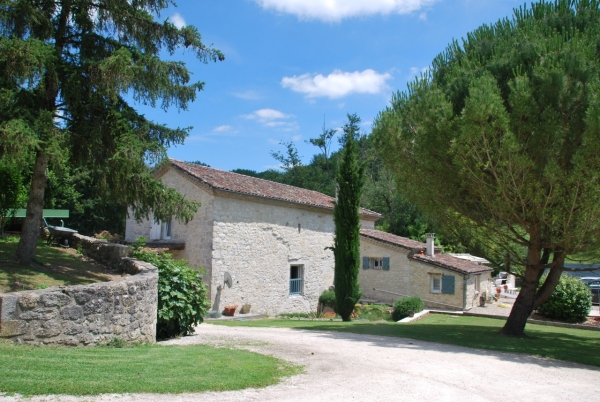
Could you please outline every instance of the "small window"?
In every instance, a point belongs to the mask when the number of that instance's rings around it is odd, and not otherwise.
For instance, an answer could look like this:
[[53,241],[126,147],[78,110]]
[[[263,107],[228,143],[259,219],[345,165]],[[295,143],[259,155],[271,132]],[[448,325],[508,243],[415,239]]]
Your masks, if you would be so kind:
[[153,219],[151,220],[152,224],[150,232],[149,239],[152,240],[171,239],[172,229],[171,218],[167,219],[169,220],[163,221],[156,221]]
[[303,265],[290,265],[290,286],[289,295],[299,295],[303,294]]
[[376,257],[362,256],[362,269],[369,269],[382,270],[389,271],[390,267],[390,257]]
[[481,291],[480,290],[480,281],[481,275],[475,275],[474,278],[474,290],[477,292]]
[[370,269],[379,269],[379,270],[383,269],[383,258],[381,257],[370,257]]
[[437,275],[433,274],[434,275],[430,275],[430,279],[431,293],[442,293],[442,279],[441,275]]

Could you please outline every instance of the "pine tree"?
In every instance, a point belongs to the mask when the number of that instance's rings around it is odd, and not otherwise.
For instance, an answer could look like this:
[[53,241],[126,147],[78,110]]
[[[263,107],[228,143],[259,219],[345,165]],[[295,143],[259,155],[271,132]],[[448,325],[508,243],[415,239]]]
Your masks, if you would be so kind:
[[502,331],[506,335],[522,337],[529,314],[551,297],[563,270],[565,258],[600,250],[600,62],[598,56],[600,37],[600,0],[557,0],[536,2],[517,9],[511,19],[503,19],[492,25],[484,25],[468,35],[462,43],[454,42],[434,60],[429,71],[409,85],[408,91],[394,95],[391,106],[375,119],[373,132],[379,150],[388,168],[392,171],[403,194],[447,230],[467,233],[498,260],[505,260],[505,267],[523,279],[522,288]]
[[337,177],[338,190],[336,203],[334,207],[334,221],[335,225],[334,254],[335,261],[334,280],[336,300],[336,312],[342,317],[343,321],[349,321],[356,303],[361,295],[359,288],[358,279],[360,256],[360,217],[359,210],[364,182],[364,166],[359,163],[359,152],[357,140],[359,129],[360,118],[354,114],[348,114],[348,123],[343,126],[344,135],[346,139],[342,153],[342,157]]
[[159,56],[163,51],[172,54],[183,47],[203,62],[223,60],[224,56],[217,50],[204,46],[196,29],[190,25],[179,29],[167,20],[159,23],[160,11],[172,4],[166,0],[139,0],[123,1],[101,0],[0,0],[0,158],[33,155],[35,160],[25,219],[16,259],[26,263],[32,260],[35,250],[41,220],[48,164],[86,167],[102,177],[97,190],[108,189],[111,197],[130,206],[136,218],[147,217],[152,209],[157,217],[174,215],[181,220],[189,220],[198,206],[153,178],[147,164],[157,164],[166,159],[166,150],[170,145],[183,143],[190,128],[171,129],[151,121],[135,111],[126,98],[154,107],[185,109],[203,87],[203,82],[191,82],[190,73],[182,62],[161,60]]

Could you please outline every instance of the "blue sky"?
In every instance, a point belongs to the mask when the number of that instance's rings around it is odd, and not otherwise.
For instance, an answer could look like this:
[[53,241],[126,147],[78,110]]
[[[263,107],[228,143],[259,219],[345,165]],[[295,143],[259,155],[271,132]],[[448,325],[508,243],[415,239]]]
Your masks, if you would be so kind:
[[193,74],[193,80],[205,81],[205,88],[187,111],[152,109],[136,106],[139,110],[152,120],[173,127],[194,126],[185,144],[169,149],[169,157],[187,161],[199,160],[219,169],[228,170],[242,168],[260,171],[277,167],[277,162],[270,156],[271,151],[283,151],[280,141],[294,141],[305,164],[319,150],[305,141],[320,135],[324,121],[327,128],[340,128],[348,113],[357,113],[362,119],[364,132],[369,134],[371,121],[389,104],[393,92],[405,90],[408,83],[421,71],[454,39],[459,39],[479,26],[512,15],[512,10],[525,2],[514,0],[243,0],[212,1],[202,0],[178,0],[178,7],[166,10],[159,18],[169,18],[177,25],[194,25],[202,35],[205,44],[211,44],[225,54],[225,62],[204,64],[194,59],[192,53],[178,52],[173,58],[185,62]]

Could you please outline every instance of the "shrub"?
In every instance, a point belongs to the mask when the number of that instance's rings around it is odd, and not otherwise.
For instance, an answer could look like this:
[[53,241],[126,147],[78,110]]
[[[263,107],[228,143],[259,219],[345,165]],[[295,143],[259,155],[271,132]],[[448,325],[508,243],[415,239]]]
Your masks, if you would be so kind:
[[166,338],[186,335],[193,332],[195,326],[203,322],[203,317],[207,314],[210,303],[207,297],[207,290],[199,272],[189,267],[186,260],[176,260],[169,254],[163,251],[159,252],[150,249],[144,248],[145,239],[134,243],[134,257],[152,264],[158,268],[159,277],[158,288],[157,338]]
[[[592,306],[592,299],[590,290],[587,287],[580,279],[563,274],[550,298],[538,308],[538,312],[549,318],[571,322],[577,322],[584,321]],[[544,283],[545,275],[539,282]]]
[[418,297],[406,297],[398,300],[394,305],[393,313],[392,314],[392,318],[396,321],[400,320],[408,316],[408,312],[411,310],[416,313],[422,311],[425,307],[424,303],[422,299]]
[[333,290],[326,290],[324,291],[323,291],[319,298],[319,302],[323,305],[333,308],[335,307],[335,291]]

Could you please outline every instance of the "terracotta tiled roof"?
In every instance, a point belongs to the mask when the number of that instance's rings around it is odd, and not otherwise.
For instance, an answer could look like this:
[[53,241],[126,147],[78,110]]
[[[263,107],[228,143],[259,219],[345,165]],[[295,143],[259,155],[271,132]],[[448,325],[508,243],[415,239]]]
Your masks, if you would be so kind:
[[445,268],[465,274],[492,271],[490,267],[448,255],[449,254],[435,254],[433,257],[422,254],[413,254],[408,257],[417,261]]
[[361,229],[360,234],[365,237],[384,242],[395,246],[399,246],[410,250],[415,249],[424,249],[427,245],[424,243],[378,230],[368,229]]
[[[201,182],[215,189],[248,195],[289,202],[324,208],[333,210],[334,202],[334,198],[318,192],[275,182],[244,175],[171,159],[172,166],[189,174]],[[376,218],[380,218],[382,214],[362,208],[360,210],[361,215]]]
[[426,243],[421,242],[377,230],[369,229],[360,229],[361,236],[404,248],[415,251],[415,254],[409,254],[409,258],[416,260],[420,262],[437,266],[462,273],[474,273],[492,271],[492,269],[486,266],[446,254],[436,253],[440,248],[435,248],[436,254],[432,257],[419,253],[425,251]]

